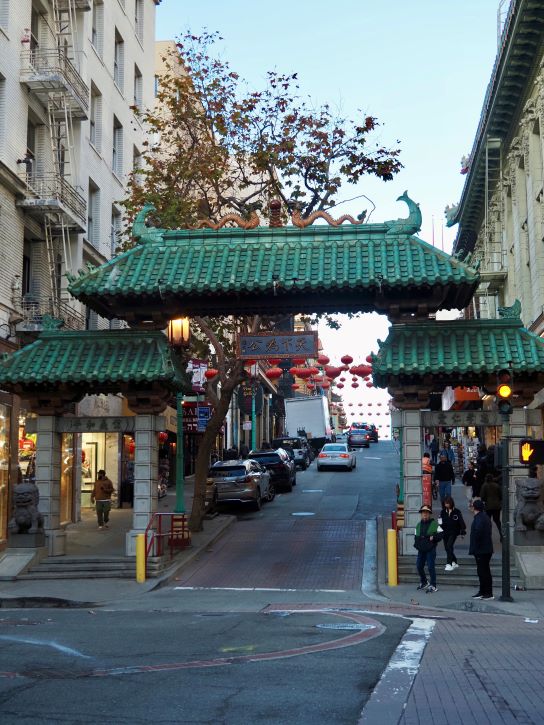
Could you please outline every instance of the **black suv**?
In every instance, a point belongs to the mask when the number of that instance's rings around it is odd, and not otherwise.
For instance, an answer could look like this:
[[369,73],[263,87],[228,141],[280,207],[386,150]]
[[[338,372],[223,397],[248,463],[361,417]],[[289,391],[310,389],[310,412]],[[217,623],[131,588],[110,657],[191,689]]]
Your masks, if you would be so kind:
[[275,450],[266,449],[249,451],[249,459],[256,461],[269,471],[271,481],[277,489],[281,487],[285,490],[291,491],[293,486],[296,485],[296,471],[295,464],[286,450],[279,448]]

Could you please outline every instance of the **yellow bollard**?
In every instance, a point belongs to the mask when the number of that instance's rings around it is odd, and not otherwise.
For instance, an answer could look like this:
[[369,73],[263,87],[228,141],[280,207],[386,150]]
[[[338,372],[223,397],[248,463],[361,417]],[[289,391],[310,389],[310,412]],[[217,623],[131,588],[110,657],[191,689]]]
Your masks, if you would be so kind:
[[146,580],[146,547],[145,534],[138,534],[136,537],[136,581],[143,584]]
[[393,529],[388,529],[387,534],[388,569],[388,582],[389,586],[397,586],[398,584],[397,539],[397,532]]

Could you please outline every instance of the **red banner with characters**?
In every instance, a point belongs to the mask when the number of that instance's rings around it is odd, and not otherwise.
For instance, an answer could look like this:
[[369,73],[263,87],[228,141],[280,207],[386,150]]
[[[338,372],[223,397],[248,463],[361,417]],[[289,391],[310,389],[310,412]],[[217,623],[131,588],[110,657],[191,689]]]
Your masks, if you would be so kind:
[[428,473],[422,473],[422,490],[423,504],[427,505],[432,507],[432,474]]

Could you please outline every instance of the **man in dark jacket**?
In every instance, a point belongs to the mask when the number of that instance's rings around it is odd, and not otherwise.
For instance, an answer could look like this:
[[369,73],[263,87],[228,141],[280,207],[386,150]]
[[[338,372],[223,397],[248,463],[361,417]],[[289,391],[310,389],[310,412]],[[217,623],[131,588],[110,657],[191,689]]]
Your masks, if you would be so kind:
[[475,557],[480,587],[478,592],[472,598],[476,599],[489,600],[494,599],[492,588],[492,577],[490,567],[490,561],[493,553],[491,520],[484,511],[484,502],[480,499],[476,499],[473,503],[473,508],[475,514],[470,533],[470,539],[469,554]]
[[444,507],[444,501],[447,496],[451,497],[452,489],[451,487],[455,480],[455,473],[451,462],[447,458],[446,454],[442,453],[441,452],[439,462],[435,467],[434,476],[434,481],[439,483],[439,493],[442,507]]

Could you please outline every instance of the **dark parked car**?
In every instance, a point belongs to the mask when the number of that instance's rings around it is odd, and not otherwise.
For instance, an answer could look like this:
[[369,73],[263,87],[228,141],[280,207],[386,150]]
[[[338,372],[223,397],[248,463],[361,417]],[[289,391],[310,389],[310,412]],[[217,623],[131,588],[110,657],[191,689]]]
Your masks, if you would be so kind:
[[348,437],[348,446],[351,448],[364,447],[369,448],[371,439],[371,432],[369,428],[358,428],[349,430]]
[[377,428],[375,424],[369,424],[371,439],[374,443],[379,441],[379,433]]
[[296,470],[294,461],[286,450],[280,448],[275,450],[271,450],[267,449],[250,451],[249,456],[251,460],[256,460],[269,471],[272,483],[277,490],[281,488],[287,491],[291,491],[293,486],[296,485]]
[[276,449],[280,448],[293,451],[295,464],[304,470],[311,464],[310,455],[308,447],[308,443],[306,439],[299,437],[288,437],[278,438],[272,440],[272,447]]
[[210,468],[208,474],[208,483],[206,497],[207,501],[220,503],[227,502],[250,502],[256,510],[260,509],[263,500],[272,501],[275,496],[275,488],[270,475],[266,468],[257,461],[253,460],[230,460],[228,461],[219,461]]

